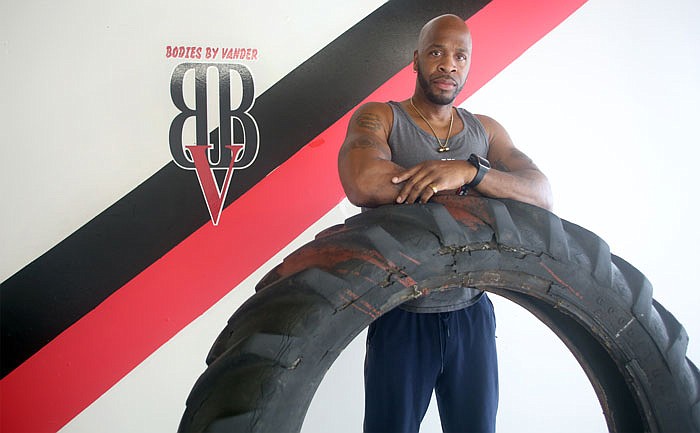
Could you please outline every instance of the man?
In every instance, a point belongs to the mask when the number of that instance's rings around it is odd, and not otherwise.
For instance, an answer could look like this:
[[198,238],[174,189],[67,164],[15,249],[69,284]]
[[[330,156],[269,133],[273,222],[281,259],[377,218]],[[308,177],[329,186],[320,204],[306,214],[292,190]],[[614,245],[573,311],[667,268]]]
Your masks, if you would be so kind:
[[[386,204],[425,203],[438,194],[479,194],[490,197],[514,199],[551,209],[552,197],[548,180],[525,154],[516,149],[504,128],[493,119],[453,107],[453,102],[466,81],[471,59],[471,35],[463,20],[453,15],[443,15],[428,22],[421,30],[413,60],[413,68],[417,76],[413,97],[401,102],[367,103],[354,112],[339,157],[339,174],[347,196],[354,205],[372,207]],[[493,306],[485,293],[472,288],[458,288],[407,302],[376,320],[369,328],[365,369],[365,432],[417,432],[435,389],[443,431],[494,431],[498,397],[498,385]]]

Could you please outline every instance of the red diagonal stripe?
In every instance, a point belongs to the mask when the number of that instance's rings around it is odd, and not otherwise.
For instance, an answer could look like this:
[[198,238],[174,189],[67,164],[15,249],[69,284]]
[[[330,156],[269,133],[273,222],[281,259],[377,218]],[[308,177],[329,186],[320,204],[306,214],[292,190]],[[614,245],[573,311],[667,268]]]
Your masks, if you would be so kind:
[[[226,209],[217,228],[208,223],[136,277],[3,379],[0,383],[1,431],[7,433],[57,431],[179,331],[209,308],[316,220],[341,201],[344,195],[336,173],[336,156],[350,117],[348,113]],[[586,0],[562,0],[555,2],[544,0],[495,0],[468,21],[474,37],[475,57],[467,86],[456,102],[461,103],[533,44],[581,6]],[[368,96],[367,101],[400,100],[409,96],[415,79],[409,66]]]

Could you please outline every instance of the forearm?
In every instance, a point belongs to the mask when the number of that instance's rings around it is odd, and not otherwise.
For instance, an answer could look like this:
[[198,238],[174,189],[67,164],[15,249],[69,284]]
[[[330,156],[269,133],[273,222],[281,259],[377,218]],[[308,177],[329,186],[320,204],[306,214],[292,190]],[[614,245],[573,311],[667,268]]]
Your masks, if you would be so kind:
[[551,211],[553,207],[553,197],[548,179],[539,170],[531,169],[527,169],[514,172],[506,172],[495,169],[491,169],[475,189],[481,194],[489,197],[513,199],[538,206]]
[[365,164],[361,166],[361,170],[352,170],[352,167],[340,167],[340,176],[342,185],[349,200],[353,205],[364,207],[374,207],[386,204],[395,203],[396,199],[401,188],[401,184],[394,184],[391,179],[404,169],[389,160],[378,159],[370,164]]

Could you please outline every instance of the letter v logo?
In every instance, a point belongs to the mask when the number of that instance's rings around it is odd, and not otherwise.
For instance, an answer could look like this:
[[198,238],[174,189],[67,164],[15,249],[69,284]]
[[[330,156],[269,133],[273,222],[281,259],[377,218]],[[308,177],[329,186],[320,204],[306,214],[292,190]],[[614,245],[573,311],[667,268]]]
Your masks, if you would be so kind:
[[185,146],[190,152],[192,156],[196,172],[211,218],[213,225],[217,226],[219,221],[227,193],[230,185],[234,170],[234,164],[244,145],[226,145],[225,147],[231,150],[231,158],[221,190],[218,186],[213,171],[209,164],[207,153],[214,145],[209,145],[195,145]]

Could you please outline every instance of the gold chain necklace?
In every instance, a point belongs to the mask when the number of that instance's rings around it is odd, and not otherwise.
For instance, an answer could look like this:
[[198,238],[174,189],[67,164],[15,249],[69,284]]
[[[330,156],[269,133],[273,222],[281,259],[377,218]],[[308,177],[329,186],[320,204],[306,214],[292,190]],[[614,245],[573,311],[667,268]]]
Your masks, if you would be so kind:
[[413,102],[412,96],[410,102],[414,109],[419,115],[426,123],[429,127],[433,133],[436,139],[439,146],[440,147],[436,150],[441,153],[451,150],[447,145],[449,140],[453,124],[454,116],[454,112],[455,111],[451,110],[451,119],[449,129],[446,137],[444,143],[441,142],[437,134],[432,126],[419,110],[417,108]]

